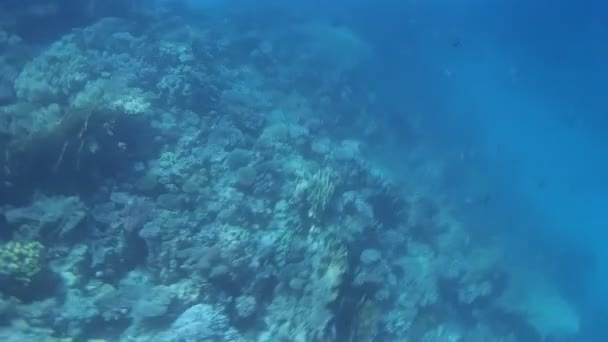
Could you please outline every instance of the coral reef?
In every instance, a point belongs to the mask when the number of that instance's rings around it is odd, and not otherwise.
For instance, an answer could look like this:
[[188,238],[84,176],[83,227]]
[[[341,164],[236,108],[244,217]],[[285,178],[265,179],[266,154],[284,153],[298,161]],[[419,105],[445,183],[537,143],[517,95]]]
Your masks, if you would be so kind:
[[[356,126],[346,118],[356,99],[369,98],[360,92],[347,97],[343,82],[368,58],[370,46],[348,29],[317,23],[293,26],[285,33],[242,28],[230,21],[212,17],[194,21],[176,17],[132,23],[131,19],[107,18],[59,37],[27,62],[12,65],[16,70],[9,103],[0,105],[1,195],[2,228],[8,232],[0,248],[0,278],[26,286],[18,292],[0,286],[0,339],[54,341],[228,341],[520,341],[522,324],[538,342],[544,333],[517,316],[510,323],[488,317],[522,312],[495,304],[504,290],[507,274],[501,270],[501,251],[475,241],[441,197],[420,184],[399,185],[364,156],[361,140],[334,135],[333,126]],[[33,284],[43,269],[56,290],[40,292]],[[20,44],[0,34],[0,44]],[[334,67],[328,76],[322,68]]]
[[[17,286],[29,286],[37,275],[44,269],[44,248],[39,242],[33,241],[21,242],[23,241],[9,241],[0,246],[0,275],[3,285],[13,283]],[[6,292],[6,288],[2,289]]]

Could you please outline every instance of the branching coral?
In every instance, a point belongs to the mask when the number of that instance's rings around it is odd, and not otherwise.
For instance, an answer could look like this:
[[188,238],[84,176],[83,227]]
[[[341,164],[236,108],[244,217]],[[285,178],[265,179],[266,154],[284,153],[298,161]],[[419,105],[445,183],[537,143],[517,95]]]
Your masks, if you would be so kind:
[[334,172],[330,169],[326,168],[321,170],[314,174],[310,181],[307,193],[307,201],[310,207],[309,212],[309,217],[319,217],[326,209],[335,192],[336,184]]
[[16,282],[21,285],[26,286],[30,285],[33,279],[41,272],[44,267],[44,246],[36,241],[29,241],[25,242],[19,241],[9,241],[0,247],[0,276],[6,277],[9,281]]

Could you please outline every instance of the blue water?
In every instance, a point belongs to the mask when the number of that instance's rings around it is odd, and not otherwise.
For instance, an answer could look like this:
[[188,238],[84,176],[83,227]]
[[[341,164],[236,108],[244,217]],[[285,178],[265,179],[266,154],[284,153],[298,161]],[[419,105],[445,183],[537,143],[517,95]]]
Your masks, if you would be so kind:
[[[449,4],[437,1],[419,1],[404,5],[399,18],[390,17],[393,25],[384,32],[376,26],[378,36],[395,29],[391,38],[381,42],[386,50],[400,57],[391,56],[391,66],[400,72],[388,87],[399,87],[401,83],[405,92],[412,91],[414,101],[403,101],[403,107],[430,112],[438,126],[446,119],[451,125],[449,141],[456,154],[458,150],[471,151],[486,162],[484,172],[492,175],[493,181],[487,184],[487,190],[502,202],[495,214],[510,222],[502,227],[512,252],[523,256],[520,262],[534,264],[534,254],[544,259],[536,267],[552,276],[563,290],[577,299],[591,318],[608,305],[608,253],[606,249],[608,218],[605,213],[608,196],[607,102],[605,96],[605,84],[608,77],[608,27],[606,23],[606,8],[598,2],[577,3],[569,1],[464,1]],[[378,20],[378,27],[385,24]]]

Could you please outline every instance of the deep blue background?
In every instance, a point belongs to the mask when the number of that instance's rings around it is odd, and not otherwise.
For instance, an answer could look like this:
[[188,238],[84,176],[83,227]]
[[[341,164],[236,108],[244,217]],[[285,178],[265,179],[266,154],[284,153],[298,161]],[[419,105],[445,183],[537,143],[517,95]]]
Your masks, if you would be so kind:
[[[356,17],[358,26],[376,46],[381,67],[376,70],[378,85],[394,95],[394,106],[403,106],[405,112],[422,112],[427,116],[426,129],[437,134],[437,140],[447,140],[454,154],[464,152],[473,156],[477,165],[482,159],[486,176],[481,182],[493,199],[492,206],[471,208],[469,213],[501,233],[513,254],[547,274],[576,303],[587,320],[601,313],[608,304],[608,217],[606,212],[608,205],[608,98],[606,94],[608,75],[608,8],[599,2],[537,1],[413,1],[402,5],[394,3],[385,7],[373,5]],[[591,340],[603,340],[596,333]]]

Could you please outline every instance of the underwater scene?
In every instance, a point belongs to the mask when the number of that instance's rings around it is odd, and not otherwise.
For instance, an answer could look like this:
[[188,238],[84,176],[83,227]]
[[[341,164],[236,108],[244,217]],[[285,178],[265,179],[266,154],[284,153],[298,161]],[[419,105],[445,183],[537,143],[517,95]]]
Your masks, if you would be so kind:
[[608,342],[608,6],[599,1],[385,0],[285,1],[273,0],[1,0],[0,13],[0,342]]

